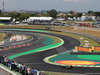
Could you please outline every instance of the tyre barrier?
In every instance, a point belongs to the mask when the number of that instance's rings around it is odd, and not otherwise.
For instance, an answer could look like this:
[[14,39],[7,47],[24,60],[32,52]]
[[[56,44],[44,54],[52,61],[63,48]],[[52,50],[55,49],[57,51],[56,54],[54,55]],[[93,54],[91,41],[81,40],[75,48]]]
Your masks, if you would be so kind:
[[1,49],[0,50],[0,51],[9,50],[10,49],[23,47],[32,45],[32,43],[30,43],[26,44],[19,45],[8,47]]

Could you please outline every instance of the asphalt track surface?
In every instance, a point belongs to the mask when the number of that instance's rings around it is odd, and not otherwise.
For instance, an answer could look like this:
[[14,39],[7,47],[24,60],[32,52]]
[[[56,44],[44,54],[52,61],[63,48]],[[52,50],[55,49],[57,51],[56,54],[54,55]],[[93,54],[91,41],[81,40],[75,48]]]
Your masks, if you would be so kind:
[[[38,52],[38,53],[32,53],[33,54],[24,55],[16,58],[15,58],[16,61],[26,64],[28,66],[35,68],[35,69],[38,69],[43,71],[52,71],[52,72],[74,73],[74,74],[86,74],[86,73],[100,73],[100,68],[90,68],[90,67],[86,68],[84,67],[84,68],[83,67],[74,67],[73,69],[66,69],[60,66],[52,65],[51,64],[48,64],[43,61],[44,58],[48,57],[48,56],[51,56],[51,55],[58,54],[59,52],[65,52],[63,50],[62,51],[58,49],[58,48],[60,48],[61,49],[63,47],[64,49],[66,49],[65,51],[68,51],[75,48],[74,47],[80,45],[80,42],[79,41],[73,38],[67,36],[59,35],[58,34],[53,34],[53,33],[33,32],[33,31],[30,31],[28,33],[41,33],[41,34],[48,34],[48,35],[52,35],[58,37],[64,40],[65,43],[61,47],[55,48],[54,49],[46,50],[46,51]],[[32,46],[29,46],[29,47],[22,47],[22,48],[17,48],[17,49],[14,49],[11,51],[11,50],[8,50],[8,51],[2,51],[2,52],[0,52],[0,53],[2,53],[2,54],[6,54],[7,56],[9,56],[14,54],[22,52],[28,49],[28,50],[35,49],[35,48],[41,47],[41,46],[45,46],[44,44],[42,44],[42,41],[36,45],[36,44],[34,44]],[[38,39],[36,37],[34,38],[33,43],[35,41]],[[17,32],[26,32],[27,35],[27,32],[26,31],[17,31]],[[97,75],[97,74],[93,74],[93,75]],[[13,32],[16,33],[16,31]],[[100,75],[100,74],[98,74],[98,75]],[[15,52],[18,51],[18,52]],[[91,74],[88,74],[91,75]],[[38,45],[40,45],[38,46]],[[12,31],[11,31],[12,32]]]

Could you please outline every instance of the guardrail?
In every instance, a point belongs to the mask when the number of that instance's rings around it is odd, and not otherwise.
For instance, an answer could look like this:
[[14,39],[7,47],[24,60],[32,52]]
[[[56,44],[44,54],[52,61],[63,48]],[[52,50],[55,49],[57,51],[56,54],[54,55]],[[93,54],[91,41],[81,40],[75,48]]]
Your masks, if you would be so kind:
[[0,49],[0,51],[2,51],[15,48],[23,47],[32,45],[32,43],[27,43],[29,44],[25,44],[13,46]]

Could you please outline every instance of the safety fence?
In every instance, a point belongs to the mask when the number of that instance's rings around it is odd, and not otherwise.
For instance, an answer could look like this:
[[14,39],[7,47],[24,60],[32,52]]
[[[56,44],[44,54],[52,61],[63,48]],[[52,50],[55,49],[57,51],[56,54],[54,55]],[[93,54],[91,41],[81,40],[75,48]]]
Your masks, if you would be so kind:
[[0,51],[9,50],[10,49],[23,47],[32,45],[32,43],[27,43],[29,44],[25,44],[13,46],[0,49]]

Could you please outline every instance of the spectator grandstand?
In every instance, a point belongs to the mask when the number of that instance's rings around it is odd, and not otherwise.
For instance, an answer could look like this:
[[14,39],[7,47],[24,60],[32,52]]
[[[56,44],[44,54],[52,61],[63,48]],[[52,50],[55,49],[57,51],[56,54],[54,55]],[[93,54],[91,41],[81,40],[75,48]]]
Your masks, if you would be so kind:
[[54,19],[51,17],[29,17],[31,18],[27,19],[28,25],[52,25],[54,23]]
[[51,17],[31,17],[28,19],[23,21],[23,23],[28,23],[28,25],[49,25],[62,26],[64,25],[64,23],[58,22],[56,21],[58,20]]
[[11,23],[11,17],[0,17],[0,25],[10,25]]

